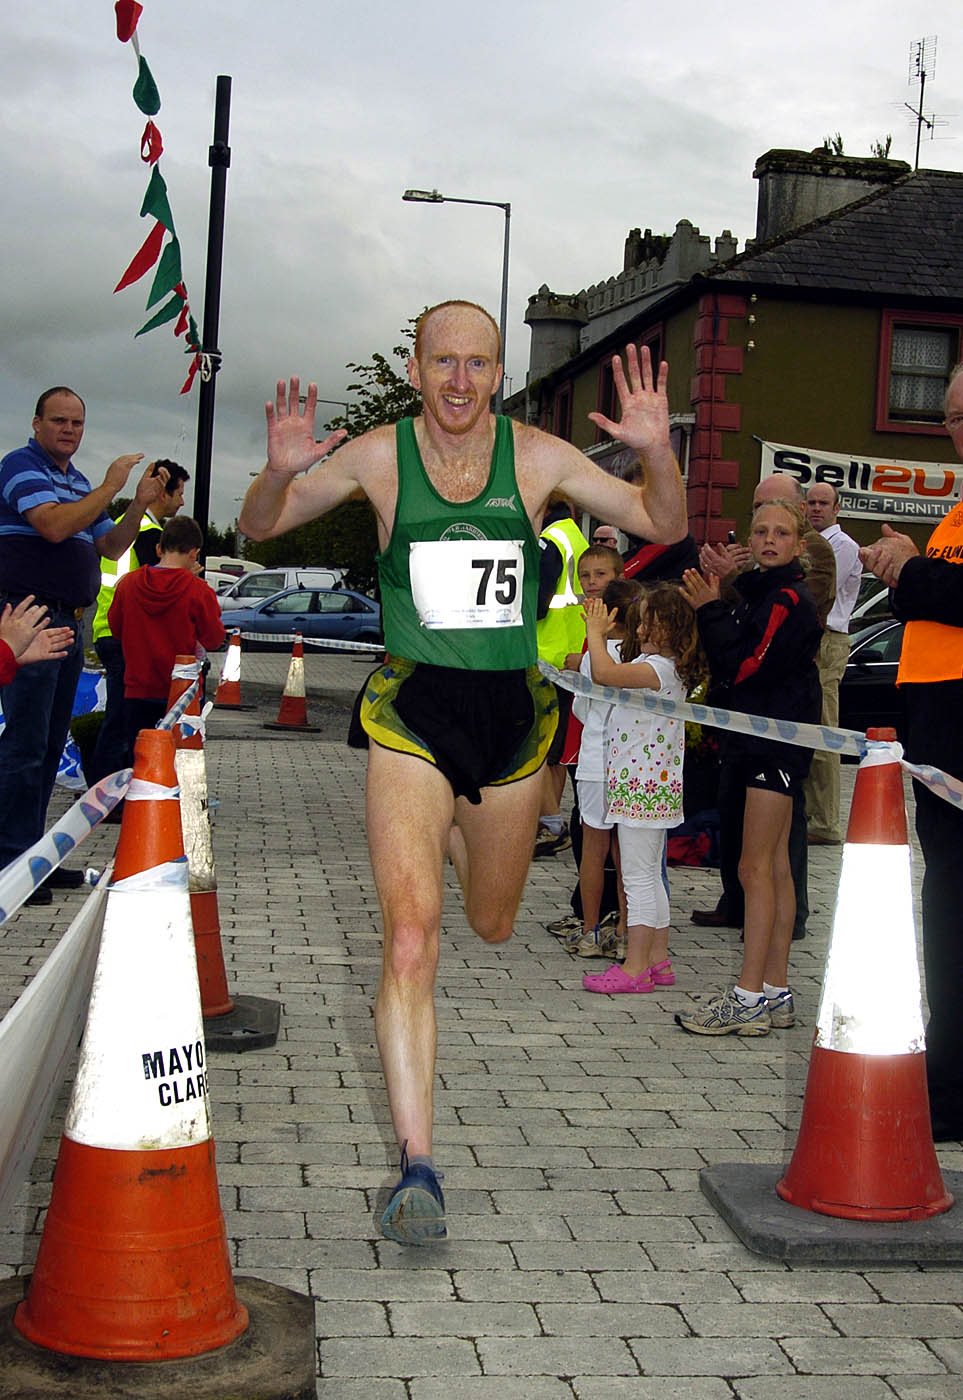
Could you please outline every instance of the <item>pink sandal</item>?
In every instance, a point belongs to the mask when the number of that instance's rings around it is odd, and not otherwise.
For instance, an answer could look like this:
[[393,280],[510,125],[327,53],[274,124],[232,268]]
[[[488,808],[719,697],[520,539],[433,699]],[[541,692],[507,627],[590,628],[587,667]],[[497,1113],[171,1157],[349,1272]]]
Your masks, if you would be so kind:
[[648,968],[648,974],[654,984],[661,987],[674,985],[676,980],[672,967],[670,958]]
[[597,974],[586,974],[582,980],[583,988],[587,991],[608,994],[633,993],[648,993],[654,991],[656,983],[647,975],[633,977],[625,973],[619,964],[612,964],[604,972]]

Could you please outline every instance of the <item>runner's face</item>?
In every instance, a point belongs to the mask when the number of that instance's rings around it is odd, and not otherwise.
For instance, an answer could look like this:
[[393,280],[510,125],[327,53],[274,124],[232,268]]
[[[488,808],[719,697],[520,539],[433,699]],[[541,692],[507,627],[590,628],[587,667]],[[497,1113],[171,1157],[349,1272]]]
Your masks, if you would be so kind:
[[763,506],[754,517],[750,535],[750,549],[754,560],[763,569],[778,567],[789,563],[803,552],[793,517],[781,506]]
[[601,597],[606,586],[618,576],[610,564],[603,560],[595,558],[583,559],[579,561],[578,572],[579,581],[584,597],[589,598]]
[[42,415],[34,417],[32,424],[34,435],[39,445],[55,463],[65,468],[79,446],[83,436],[85,417],[83,404],[74,394],[60,393],[49,397],[43,405]]
[[448,307],[432,314],[422,331],[422,342],[418,360],[412,357],[407,364],[412,386],[421,391],[424,413],[448,433],[458,435],[468,434],[489,413],[491,397],[500,383],[502,371],[497,361],[497,339],[495,329],[484,314],[468,307]]

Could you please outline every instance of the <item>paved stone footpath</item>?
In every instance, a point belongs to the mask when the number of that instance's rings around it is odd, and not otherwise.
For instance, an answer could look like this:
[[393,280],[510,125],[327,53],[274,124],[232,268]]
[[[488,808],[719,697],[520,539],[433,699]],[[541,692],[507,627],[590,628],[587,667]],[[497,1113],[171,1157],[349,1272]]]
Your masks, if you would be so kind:
[[[574,872],[569,852],[534,864],[512,941],[487,947],[468,931],[453,886],[446,905],[438,990],[439,1038],[436,1156],[444,1171],[452,1239],[430,1250],[406,1250],[381,1238],[376,1223],[398,1171],[370,1012],[380,961],[377,901],[364,847],[363,756],[343,744],[349,706],[367,668],[352,656],[308,656],[308,712],[322,724],[321,734],[275,733],[259,726],[275,716],[288,663],[285,654],[245,654],[241,682],[258,711],[212,714],[207,749],[223,943],[233,990],[278,998],[283,1006],[280,1040],[270,1051],[210,1058],[219,1177],[235,1268],[310,1293],[316,1301],[319,1396],[326,1400],[504,1400],[670,1400],[958,1400],[963,1394],[963,1268],[791,1268],[748,1253],[699,1193],[699,1168],[721,1161],[783,1162],[794,1147],[835,890],[840,848],[812,850],[810,936],[792,950],[798,1025],[759,1039],[688,1037],[672,1021],[694,992],[717,990],[739,967],[738,934],[694,928],[688,914],[716,899],[716,871],[672,869],[674,987],[643,998],[605,998],[582,992],[581,975],[603,964],[567,956],[543,925],[566,910]],[[80,896],[67,893],[48,908],[25,909],[0,932],[0,1011],[5,1011],[33,975],[77,908]],[[36,1251],[67,1091],[0,1243],[0,1276],[29,1271]],[[85,865],[111,853],[117,828],[93,834]],[[939,1148],[944,1168],[963,1170],[963,1148]],[[843,766],[846,795],[856,769]]]

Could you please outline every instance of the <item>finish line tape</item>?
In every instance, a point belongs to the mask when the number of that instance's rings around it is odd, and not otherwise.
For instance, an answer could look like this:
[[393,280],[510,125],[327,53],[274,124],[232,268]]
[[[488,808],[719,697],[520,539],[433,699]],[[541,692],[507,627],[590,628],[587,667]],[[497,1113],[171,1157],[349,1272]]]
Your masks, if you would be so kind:
[[[810,749],[863,758],[874,741],[869,741],[864,733],[816,724],[805,724],[759,716],[696,704],[667,700],[650,690],[597,685],[579,672],[557,670],[539,659],[540,672],[562,689],[606,703],[648,710],[665,716],[714,728],[782,742]],[[912,764],[902,758],[902,748],[897,744],[891,744],[903,769],[943,799],[959,807],[963,807],[963,782],[946,773],[927,765]]]

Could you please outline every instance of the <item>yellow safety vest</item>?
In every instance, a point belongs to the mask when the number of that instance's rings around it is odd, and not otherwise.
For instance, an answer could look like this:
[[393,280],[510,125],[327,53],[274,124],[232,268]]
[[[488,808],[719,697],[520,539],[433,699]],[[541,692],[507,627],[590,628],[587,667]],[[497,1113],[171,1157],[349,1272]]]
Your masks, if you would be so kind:
[[564,518],[542,529],[540,538],[550,541],[562,553],[563,567],[546,615],[537,622],[538,656],[559,670],[568,654],[581,651],[585,641],[585,628],[577,579],[577,567],[580,557],[588,547],[588,542],[572,518]]
[[[118,560],[113,560],[101,555],[101,584],[96,603],[96,610],[92,626],[92,637],[94,641],[112,636],[108,622],[108,614],[118,580],[136,566],[133,544]],[[163,527],[149,511],[145,511],[137,534]]]

